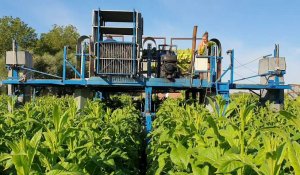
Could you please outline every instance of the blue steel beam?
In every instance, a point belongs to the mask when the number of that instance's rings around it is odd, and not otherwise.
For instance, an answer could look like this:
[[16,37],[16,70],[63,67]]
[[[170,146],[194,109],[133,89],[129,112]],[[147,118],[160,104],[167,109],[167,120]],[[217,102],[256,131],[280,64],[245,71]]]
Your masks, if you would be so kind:
[[49,76],[61,79],[63,77],[58,76],[43,72],[35,70],[35,69],[28,68],[24,67],[20,67],[20,69],[26,70],[31,72],[38,73],[40,74]]
[[291,89],[291,86],[289,85],[270,85],[266,84],[268,85],[256,84],[231,84],[230,90],[231,89],[250,89],[254,90],[267,89]]
[[152,102],[152,87],[146,87],[145,90],[145,106],[144,113],[146,124],[146,129],[147,133],[151,132],[152,128],[152,117],[151,112],[152,106],[151,108]]
[[63,62],[63,81],[67,80],[66,79],[66,68],[67,54],[67,46],[64,46]]
[[230,82],[233,83],[234,81],[234,49],[232,49],[230,54],[231,66],[231,71]]
[[[67,60],[65,60],[65,64],[66,62],[70,67],[76,74],[77,76],[81,78],[82,76],[81,75],[73,65]],[[66,69],[67,68],[63,69],[66,70]]]
[[[13,79],[9,80],[5,80],[1,82],[4,84],[21,85],[31,85],[35,86],[39,85],[43,86],[48,85],[55,85],[60,86],[67,85],[90,86],[102,86],[121,87],[119,88],[126,87],[141,87],[148,86],[152,87],[156,89],[165,89],[169,88],[180,89],[185,89],[190,88],[189,79],[185,79],[180,81],[174,82],[168,82],[156,80],[151,80],[144,82],[140,82],[116,83],[109,82],[107,81],[102,79],[96,80],[80,80],[82,79],[74,80],[65,80],[63,83],[61,80],[53,79],[40,79],[30,80],[30,79],[25,82],[21,82],[18,80]],[[272,85],[250,84],[231,84],[229,89],[250,89],[254,90],[265,89],[289,89],[292,87],[289,85]],[[199,87],[196,83],[200,81],[196,78],[192,87],[193,88],[199,88]],[[204,83],[206,84],[202,84],[201,88],[207,88],[211,87],[209,83]]]
[[133,54],[133,59],[132,57],[133,61],[133,64],[132,67],[133,65],[132,69],[133,67],[132,74],[134,75],[136,74],[136,70],[135,63],[137,59],[136,54],[136,20],[137,22],[136,17],[136,13],[134,9],[133,14],[133,48],[132,46],[133,50],[132,52]]
[[[157,88],[167,88],[186,89],[191,87],[189,79],[185,78],[175,79],[174,81],[170,81],[166,79],[162,78],[153,78],[142,80],[135,80],[131,82],[116,82],[107,80],[100,77],[94,77],[86,80],[78,79],[71,79],[63,81],[62,80],[54,79],[29,79],[25,82],[21,82],[17,80],[13,79],[4,80],[2,84],[11,84],[32,85],[68,85],[89,86],[120,86],[121,89],[124,86],[136,86],[143,87],[147,86]],[[194,79],[192,86],[192,88],[204,88],[208,87],[211,88],[212,84],[207,82],[207,81],[196,79]]]

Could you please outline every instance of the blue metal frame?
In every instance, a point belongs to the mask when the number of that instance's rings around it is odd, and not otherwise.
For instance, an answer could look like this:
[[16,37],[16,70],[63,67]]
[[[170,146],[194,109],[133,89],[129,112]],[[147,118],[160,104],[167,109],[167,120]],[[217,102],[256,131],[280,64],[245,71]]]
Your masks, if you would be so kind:
[[23,66],[20,66],[22,67],[18,67],[21,69],[36,73],[43,74],[41,75],[46,75],[52,77],[62,79],[62,77],[47,73],[35,70],[35,69],[28,68]]
[[234,81],[234,49],[232,49],[230,55],[231,65],[230,63],[231,70],[230,83],[233,83]]
[[151,132],[152,128],[152,115],[151,111],[152,107],[152,87],[148,87],[148,85],[145,89],[145,106],[144,113],[146,125],[146,129],[147,133]]
[[[80,74],[76,68],[69,62],[67,57],[68,51],[67,52],[68,48],[66,45],[64,48],[63,63],[63,82],[66,81],[66,76],[67,66],[68,64],[70,68],[75,72],[77,76],[81,78],[84,77],[84,72],[82,75],[82,73]],[[82,64],[80,65],[85,66],[85,60],[87,59],[82,59]],[[86,57],[84,53],[82,56],[82,57]]]
[[[163,90],[167,91],[171,89],[182,90],[205,88],[214,88],[217,94],[222,95],[228,104],[230,99],[229,93],[230,89],[238,89],[259,90],[263,89],[272,90],[270,89],[281,91],[285,89],[291,89],[290,85],[286,85],[280,84],[278,73],[271,71],[265,74],[251,76],[241,79],[234,80],[234,50],[230,50],[230,65],[217,80],[216,77],[216,60],[222,58],[214,54],[211,56],[204,57],[210,59],[210,75],[209,79],[201,80],[197,78],[191,79],[189,77],[177,78],[171,81],[164,78],[154,78],[148,77],[130,78],[130,81],[125,80],[120,82],[109,78],[97,77],[91,77],[85,80],[85,66],[88,54],[85,53],[86,47],[85,42],[80,55],[81,57],[81,73],[68,61],[67,56],[68,50],[67,46],[64,47],[63,62],[63,73],[62,77],[42,72],[22,66],[16,66],[7,65],[8,69],[12,69],[12,77],[10,77],[6,80],[2,81],[3,84],[20,85],[43,86],[74,86],[89,87],[92,89],[93,87],[102,88],[113,88],[122,91],[124,88],[141,90],[145,90],[145,105],[143,114],[145,118],[146,126],[146,131],[150,132],[152,128],[152,118],[153,114],[151,105],[152,101],[152,93],[153,89]],[[25,81],[20,81],[18,76],[20,68],[26,70],[54,77],[59,79],[29,79]],[[268,81],[267,85],[259,84],[236,84],[235,82],[242,80],[259,76],[266,76],[269,75],[274,75],[276,80]],[[101,41],[100,25],[101,21],[100,8],[98,14],[98,27],[97,34],[98,32],[97,45],[97,66],[96,70],[99,74],[100,66],[100,43],[106,43],[105,41]],[[133,11],[133,24],[134,22],[133,42],[122,42],[133,44],[133,68],[132,72],[136,74],[135,62],[137,58],[135,54],[136,46],[136,11]],[[66,75],[67,67],[69,65],[80,78],[81,79],[67,79]],[[218,82],[229,70],[230,72],[230,80],[227,82]],[[274,52],[274,57],[279,58],[279,48],[276,44]],[[102,92],[97,91],[95,98],[103,98]],[[286,71],[281,71],[279,75],[284,75]],[[213,54],[216,48],[212,48]],[[117,73],[115,74],[108,74],[111,75],[120,75]],[[101,74],[105,76],[105,73]],[[129,77],[132,74],[128,74]],[[14,89],[17,86],[13,86]]]
[[81,79],[84,80],[85,78],[85,71],[86,57],[85,51],[86,49],[86,44],[85,42],[83,48],[81,52],[82,52],[81,59]]
[[98,74],[100,70],[100,65],[101,67],[100,62],[100,38],[101,40],[100,36],[101,28],[100,30],[101,24],[100,26],[101,22],[101,18],[100,14],[101,12],[99,8],[98,10],[98,19],[97,23],[98,21],[97,36],[97,46],[98,44],[97,49],[97,59],[96,70],[97,74]]
[[67,46],[64,47],[63,63],[63,81],[67,80],[66,79],[66,68],[67,54]]
[[132,66],[133,70],[132,71],[133,75],[136,75],[136,69],[135,64],[137,63],[135,63],[137,59],[136,56],[136,12],[134,9],[133,14],[133,52],[132,50],[133,54],[133,68]]

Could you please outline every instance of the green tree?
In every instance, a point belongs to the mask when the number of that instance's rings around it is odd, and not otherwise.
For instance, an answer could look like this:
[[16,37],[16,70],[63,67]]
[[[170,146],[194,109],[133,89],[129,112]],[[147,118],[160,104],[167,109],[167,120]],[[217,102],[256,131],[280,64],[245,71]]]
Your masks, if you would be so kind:
[[[0,81],[7,78],[7,72],[5,66],[5,52],[9,50],[12,50],[12,40],[14,39],[18,42],[19,48],[26,50],[33,50],[36,44],[37,39],[37,35],[34,29],[27,24],[23,22],[20,18],[14,18],[10,16],[5,16],[1,18],[0,19]],[[1,86],[3,87],[0,87],[0,93],[5,91],[5,86]]]
[[63,26],[54,25],[52,29],[47,33],[45,33],[41,34],[40,40],[38,41],[37,46],[35,50],[35,53],[42,55],[45,53],[50,53],[48,54],[54,55],[57,53],[62,50],[65,45],[69,45],[71,50],[75,51],[77,40],[80,35],[75,27],[71,25]]
[[36,34],[34,29],[30,27],[26,24],[19,18],[14,18],[10,16],[5,16],[1,18],[0,19],[0,56],[3,56],[7,50],[11,50],[12,48],[12,39],[16,39],[17,42],[20,47],[26,50],[29,50],[36,46],[35,45],[37,40],[37,34]]
[[[63,66],[62,68],[63,60],[63,50],[61,50],[54,55],[48,54],[50,53],[45,53],[42,55],[34,55],[33,60],[35,70],[36,69],[40,71],[49,73],[55,75],[62,76]],[[68,60],[72,63],[71,64],[75,65],[75,55],[73,52],[67,51],[69,52],[68,56]],[[67,75],[66,73],[67,78],[71,78],[74,77],[75,74],[73,70],[72,71],[70,67],[67,67]],[[35,76],[36,78],[40,78],[45,77],[50,78],[52,77],[42,75],[40,74],[36,74]]]

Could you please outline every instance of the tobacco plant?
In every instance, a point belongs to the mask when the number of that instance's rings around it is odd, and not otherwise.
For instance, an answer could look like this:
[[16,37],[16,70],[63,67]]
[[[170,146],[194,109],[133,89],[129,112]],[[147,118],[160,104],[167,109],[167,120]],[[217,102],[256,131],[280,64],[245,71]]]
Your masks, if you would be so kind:
[[212,111],[208,111],[204,106],[195,104],[188,104],[180,100],[168,100],[161,106],[153,123],[153,131],[148,136],[150,143],[147,148],[148,156],[148,169],[147,174],[232,174],[268,174],[272,175],[285,174],[300,174],[300,144],[299,146],[300,138],[299,132],[300,126],[300,100],[287,99],[285,110],[279,112],[273,111],[269,103],[264,106],[260,106],[259,101],[252,97],[247,95],[235,96],[230,105],[226,107],[226,102],[220,97],[209,99]]
[[1,174],[17,174],[21,175],[38,174],[56,175],[67,174],[140,174],[140,165],[143,137],[143,130],[140,112],[132,105],[125,104],[120,108],[113,110],[108,107],[103,103],[98,101],[89,101],[83,110],[79,110],[77,107],[73,97],[55,98],[57,97],[45,97],[35,99],[31,102],[13,109],[9,112],[7,109],[7,104],[13,105],[14,99],[4,97],[0,97],[8,101],[0,105],[2,109],[0,119],[1,132],[0,139],[0,170]]

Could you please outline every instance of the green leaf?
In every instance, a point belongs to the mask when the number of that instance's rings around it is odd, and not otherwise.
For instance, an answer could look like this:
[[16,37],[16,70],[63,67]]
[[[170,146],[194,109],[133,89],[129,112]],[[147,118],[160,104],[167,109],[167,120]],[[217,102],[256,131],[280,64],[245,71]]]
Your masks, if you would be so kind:
[[4,153],[0,155],[0,162],[5,161],[12,158],[12,156],[10,154]]
[[188,154],[187,150],[179,141],[176,146],[177,147],[172,146],[172,148],[170,154],[171,161],[176,165],[180,167],[180,168],[184,170],[185,168],[186,170],[190,160],[190,154]]
[[192,173],[195,175],[209,175],[209,166],[207,166],[207,165],[202,168],[198,167],[194,164],[192,163],[191,165],[192,169]]
[[292,142],[288,142],[288,155],[290,163],[292,166],[295,172],[295,175],[300,175],[300,147],[299,143],[298,143],[294,141]]
[[158,167],[155,173],[155,175],[160,175],[162,172],[165,166],[165,162],[166,164],[165,159],[170,156],[169,155],[168,153],[163,153],[163,154],[159,156],[158,161]]

